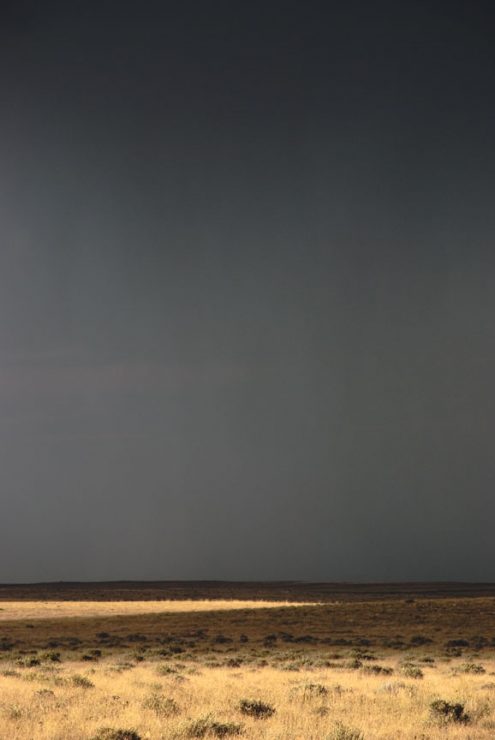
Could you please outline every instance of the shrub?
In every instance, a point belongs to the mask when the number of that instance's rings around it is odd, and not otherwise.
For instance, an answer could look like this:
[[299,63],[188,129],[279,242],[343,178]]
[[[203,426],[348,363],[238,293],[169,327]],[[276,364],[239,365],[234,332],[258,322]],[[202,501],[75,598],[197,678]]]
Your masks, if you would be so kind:
[[90,740],[141,740],[141,736],[132,729],[115,729],[106,727],[99,730],[95,736]]
[[50,698],[55,696],[55,694],[52,690],[48,689],[44,688],[46,689],[40,689],[36,691],[36,694],[40,697],[46,698]]
[[36,657],[31,657],[29,658],[23,659],[19,659],[17,662],[18,665],[24,667],[36,667],[40,665],[41,663],[40,659]]
[[72,684],[77,687],[82,688],[93,688],[94,686],[93,682],[85,676],[79,674],[75,674],[72,678]]
[[306,698],[322,697],[328,695],[328,689],[324,685],[317,683],[306,683],[302,688],[305,699]]
[[239,704],[240,713],[259,719],[265,719],[272,716],[275,712],[275,708],[269,704],[263,702],[259,700],[252,700],[242,699]]
[[485,669],[481,664],[471,663],[464,663],[458,667],[458,671],[463,673],[474,674],[482,674],[487,673]]
[[158,675],[160,675],[177,674],[178,672],[177,668],[168,664],[161,664],[163,665],[159,665],[156,671]]
[[454,657],[458,657],[462,656],[462,652],[461,648],[457,648],[453,647],[455,648],[450,648],[446,649],[445,655],[450,659]]
[[378,665],[368,665],[362,668],[362,670],[365,673],[373,675],[378,675],[380,674],[385,675],[389,675],[393,674],[393,669],[389,667],[386,667]]
[[469,716],[465,713],[463,704],[459,703],[455,703],[453,704],[441,699],[433,701],[430,705],[430,709],[433,716],[438,719],[462,723],[467,723],[469,720]]
[[320,699],[328,695],[328,691],[327,687],[320,683],[301,683],[294,686],[289,695],[291,698],[295,698],[299,697],[303,699],[303,701],[309,701],[312,699]]
[[190,723],[186,731],[187,737],[196,738],[202,738],[209,734],[219,738],[231,736],[238,736],[242,734],[243,730],[243,725],[229,722],[218,722],[209,715],[206,717],[197,719]]
[[314,644],[318,643],[318,638],[315,637],[311,635],[303,635],[298,637],[294,638],[294,641],[298,643]]
[[421,646],[432,643],[434,641],[430,638],[422,635],[416,635],[411,638],[410,642],[412,646]]
[[222,634],[219,634],[214,638],[213,642],[217,644],[226,644],[231,643],[233,642],[232,638],[226,636]]
[[362,661],[374,661],[377,659],[375,655],[357,650],[354,657]]
[[356,670],[362,667],[362,661],[357,658],[355,658],[345,662],[343,665],[344,668],[352,670]]
[[243,727],[241,724],[230,722],[222,723],[213,721],[210,726],[210,730],[215,737],[221,738],[231,736],[236,736],[241,735],[243,731]]
[[50,651],[46,652],[41,655],[41,659],[43,660],[55,662],[61,662],[61,660],[60,653],[55,651]]
[[209,718],[200,718],[191,722],[187,729],[186,733],[187,737],[194,738],[203,738],[209,731],[210,726],[210,722]]
[[153,693],[143,701],[143,708],[153,710],[158,716],[172,716],[178,714],[180,710],[176,702],[171,698],[162,696],[157,693]]
[[269,634],[265,636],[263,641],[264,645],[265,646],[269,647],[274,645],[277,641],[277,636],[274,634]]
[[484,636],[480,635],[476,635],[476,636],[471,637],[471,643],[473,647],[477,650],[478,650],[486,646],[489,642],[489,640]]
[[423,671],[418,667],[411,663],[404,663],[401,667],[401,672],[403,676],[407,678],[420,679],[424,677]]
[[363,734],[358,730],[354,728],[347,726],[340,722],[337,722],[331,734],[327,738],[327,740],[364,740]]
[[328,715],[329,711],[328,707],[326,706],[319,706],[315,708],[314,707],[313,713],[318,716],[323,717]]
[[22,719],[26,712],[26,709],[16,704],[12,704],[6,708],[6,712],[9,719],[16,720]]
[[121,672],[132,669],[134,668],[134,664],[124,660],[114,665],[113,669],[117,672]]

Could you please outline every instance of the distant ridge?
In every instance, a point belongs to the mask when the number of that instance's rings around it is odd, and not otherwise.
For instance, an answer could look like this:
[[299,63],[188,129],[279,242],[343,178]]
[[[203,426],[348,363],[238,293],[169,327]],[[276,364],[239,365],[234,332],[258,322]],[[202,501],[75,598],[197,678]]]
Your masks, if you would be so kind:
[[414,599],[470,597],[495,597],[495,583],[457,582],[384,582],[368,583],[289,581],[224,581],[218,580],[196,581],[173,580],[169,581],[132,581],[119,580],[98,582],[70,581],[23,584],[0,584],[0,601],[17,600],[79,600],[93,601],[116,600],[132,601],[139,600],[234,599],[280,601],[309,601],[320,602],[395,599]]

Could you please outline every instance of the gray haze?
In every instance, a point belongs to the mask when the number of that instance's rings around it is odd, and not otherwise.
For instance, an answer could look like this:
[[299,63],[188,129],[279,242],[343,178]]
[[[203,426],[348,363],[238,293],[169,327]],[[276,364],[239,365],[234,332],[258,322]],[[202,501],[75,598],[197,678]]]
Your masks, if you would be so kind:
[[107,579],[301,579],[332,580],[494,579],[495,380],[494,50],[487,29],[493,19],[489,3],[378,3],[328,3],[11,3],[1,13],[0,48],[0,581]]

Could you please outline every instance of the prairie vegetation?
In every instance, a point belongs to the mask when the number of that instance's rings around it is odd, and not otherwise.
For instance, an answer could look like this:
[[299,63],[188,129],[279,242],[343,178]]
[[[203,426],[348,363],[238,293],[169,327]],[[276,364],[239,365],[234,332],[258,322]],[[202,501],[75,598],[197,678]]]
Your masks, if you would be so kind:
[[68,602],[47,612],[47,605],[0,603],[0,733],[4,740],[67,740],[123,740],[237,737],[288,740],[369,740],[373,738],[453,738],[475,740],[495,737],[495,599],[490,595],[452,598],[444,594],[440,597],[352,599],[323,604],[291,604],[184,602],[102,602]]
[[66,617],[104,617],[114,615],[136,615],[178,612],[184,613],[195,612],[233,610],[257,608],[272,608],[304,605],[306,603],[259,601],[224,600],[180,600],[168,601],[164,600],[128,601],[28,601],[0,601],[0,622],[33,618],[38,619],[44,619]]

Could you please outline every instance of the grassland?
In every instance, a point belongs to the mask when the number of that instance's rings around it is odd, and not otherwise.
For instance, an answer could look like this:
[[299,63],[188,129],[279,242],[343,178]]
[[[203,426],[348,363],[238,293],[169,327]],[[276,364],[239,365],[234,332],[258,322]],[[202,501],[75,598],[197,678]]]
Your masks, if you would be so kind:
[[[490,587],[440,586],[346,589],[317,588],[258,587],[225,588],[229,598],[211,602],[212,589],[174,585],[173,597],[141,583],[129,600],[108,599],[127,589],[61,588],[48,587],[46,600],[40,587],[22,587],[22,597],[11,587],[0,588],[0,738],[63,740],[70,738],[116,740],[235,737],[287,740],[350,740],[378,738],[460,738],[474,740],[495,737],[495,597]],[[267,597],[268,593],[286,597],[280,603]],[[245,598],[264,594],[265,601]]]

